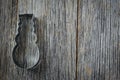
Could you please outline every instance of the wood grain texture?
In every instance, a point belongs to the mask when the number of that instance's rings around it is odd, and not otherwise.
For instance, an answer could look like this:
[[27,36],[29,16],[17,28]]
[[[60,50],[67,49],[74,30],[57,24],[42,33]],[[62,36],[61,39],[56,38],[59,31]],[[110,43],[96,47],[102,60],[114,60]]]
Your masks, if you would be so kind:
[[[36,32],[38,40],[37,45],[38,43],[40,54],[41,52],[41,64],[40,62],[41,67],[38,67],[38,73],[29,73],[33,76],[27,79],[35,80],[33,79],[40,80],[38,79],[45,80],[71,80],[75,79],[75,72],[76,66],[75,68],[76,56],[76,36],[77,12],[77,0],[37,0],[32,0],[33,4],[27,3],[30,0],[19,0],[19,7],[18,5],[19,14],[31,13],[32,12],[36,18],[35,20]],[[27,73],[24,75],[28,75]],[[29,5],[29,8],[25,8],[28,7]],[[31,7],[33,8],[30,8]]]
[[119,32],[120,23],[119,25],[120,19],[120,15],[118,15],[118,14],[120,10],[120,0],[79,0],[79,9],[78,14],[79,12],[78,21],[78,43],[78,80],[120,80],[120,59],[119,40],[120,42],[119,35],[120,30]]
[[12,51],[15,43],[14,42],[16,28],[17,12],[17,1],[15,0],[0,0],[0,19],[1,17],[0,22],[0,80],[11,80],[15,79],[13,80],[17,79],[13,77],[15,77],[17,69],[16,71],[16,69],[14,64],[12,60]]
[[[0,59],[0,80],[73,80],[75,79],[76,63],[76,38],[77,10],[77,0],[18,0],[18,4],[14,2],[16,1],[0,0],[2,1],[1,6],[3,9],[0,13],[2,19],[1,24],[1,34],[1,39],[0,37],[1,42],[0,44],[2,45],[0,51],[1,54]],[[15,45],[16,45],[15,38],[18,32],[18,28],[17,24],[19,23],[18,14],[30,14],[32,13],[36,17],[34,21],[35,23],[35,31],[37,35],[38,40],[37,41],[37,45],[38,45],[41,56],[41,60],[40,65],[39,65],[33,70],[28,70],[22,69],[16,66],[13,61],[12,58],[12,52]],[[18,12],[16,12],[17,8],[16,6],[18,6]],[[10,37],[11,40],[7,39]],[[11,8],[11,10],[8,9]],[[7,22],[10,21],[10,23]]]
[[[120,24],[120,0],[17,0],[0,0],[0,56],[0,80],[119,80],[120,78],[120,38],[119,40],[120,32],[120,28],[119,30]],[[35,32],[37,35],[37,44],[39,49],[40,55],[40,61],[39,65],[32,70],[28,70],[17,67],[14,63],[12,57],[13,50],[16,44],[15,39],[16,34],[17,36],[18,30],[18,25],[19,21],[18,14],[34,14],[35,18],[34,20],[35,26]]]

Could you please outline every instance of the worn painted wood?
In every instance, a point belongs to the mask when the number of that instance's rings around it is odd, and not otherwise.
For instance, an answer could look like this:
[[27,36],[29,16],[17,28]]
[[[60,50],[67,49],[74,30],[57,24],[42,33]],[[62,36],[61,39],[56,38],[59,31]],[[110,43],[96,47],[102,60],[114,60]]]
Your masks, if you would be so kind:
[[78,67],[77,66],[78,72],[78,80],[120,80],[120,46],[119,48],[120,40],[119,38],[120,34],[119,28],[120,26],[120,14],[119,16],[120,8],[120,0],[79,0],[78,23],[78,63],[77,61]]

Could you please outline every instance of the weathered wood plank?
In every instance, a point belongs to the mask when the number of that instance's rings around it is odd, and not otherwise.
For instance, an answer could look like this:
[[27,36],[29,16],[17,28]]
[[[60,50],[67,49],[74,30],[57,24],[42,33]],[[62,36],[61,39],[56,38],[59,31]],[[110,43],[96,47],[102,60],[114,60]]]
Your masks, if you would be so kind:
[[[120,22],[120,0],[19,0],[17,3],[17,0],[0,0],[0,46],[0,80],[120,80],[120,52],[119,47],[120,47],[119,43],[120,29],[119,30]],[[31,14],[33,13],[36,18],[34,19],[35,25],[35,32],[37,35],[37,45],[38,45],[41,57],[40,65],[39,65],[33,70],[25,70],[20,68],[15,65],[12,59],[12,53],[15,46],[16,45],[15,38],[18,32],[18,28],[17,24],[19,19],[17,18],[19,14]],[[78,5],[78,10],[77,8]]]
[[79,12],[78,34],[78,64],[78,80],[119,80],[120,78],[120,68],[119,70],[120,64],[120,58],[119,43],[120,39],[119,38],[119,32],[120,23],[119,25],[120,19],[120,15],[118,14],[120,9],[120,0],[80,0],[79,3]]
[[1,17],[0,22],[0,80],[13,80],[13,79],[15,80],[14,76],[17,74],[13,71],[16,70],[15,67],[15,66],[12,60],[12,51],[14,44],[15,31],[16,27],[17,13],[17,0],[0,0],[0,19]]
[[47,34],[46,41],[48,42],[48,46],[47,51],[48,49],[46,56],[47,67],[46,68],[46,79],[55,80],[74,80],[75,78],[75,73],[76,63],[75,65],[76,59],[76,34],[77,12],[77,0],[50,0],[46,3],[48,3],[48,7],[47,22]]
[[[76,66],[75,62],[76,62],[76,40],[76,30],[77,10],[77,0],[35,0],[37,1],[33,1],[33,8],[30,10],[24,6],[28,5],[26,6],[32,5],[28,3],[26,4],[20,4],[19,7],[19,13],[22,14],[27,13],[25,12],[29,13],[29,11],[32,11],[36,18],[36,25],[39,25],[37,26],[36,27],[36,31],[38,39],[38,41],[37,43],[41,52],[41,61],[42,59],[41,65],[42,67],[37,70],[43,69],[40,71],[42,72],[37,71],[39,72],[35,74],[29,73],[33,76],[27,79],[33,79],[52,80],[74,80],[75,76],[75,72]],[[23,3],[25,2],[24,0],[20,0],[19,3]],[[27,74],[28,73],[24,74],[27,75]],[[29,0],[25,0],[27,1]]]
[[[0,55],[1,53],[0,60],[0,80],[73,80],[75,79],[76,63],[76,36],[77,16],[77,0],[18,0],[18,5],[16,1],[9,0],[1,0],[0,17],[3,18],[0,23],[1,27],[0,26],[1,33],[0,44],[3,45],[0,49]],[[13,61],[12,58],[12,53],[14,48],[16,44],[15,39],[15,37],[18,33],[18,27],[19,26],[15,25],[19,23],[17,16],[20,14],[30,14],[33,13],[35,17],[36,17],[34,21],[35,23],[35,32],[37,35],[37,45],[38,45],[41,57],[41,62],[39,66],[38,66],[33,70],[28,70],[22,69],[16,66]],[[17,11],[17,5],[18,7],[18,14]]]

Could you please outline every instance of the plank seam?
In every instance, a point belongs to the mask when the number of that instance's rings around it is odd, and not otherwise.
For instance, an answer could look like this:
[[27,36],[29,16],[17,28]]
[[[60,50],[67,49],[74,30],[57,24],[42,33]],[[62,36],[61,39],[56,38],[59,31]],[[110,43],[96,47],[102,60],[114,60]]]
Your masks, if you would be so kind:
[[76,34],[76,69],[75,76],[75,80],[78,80],[78,31],[79,33],[78,28],[79,21],[78,23],[79,19],[79,1],[81,0],[77,0],[77,21]]

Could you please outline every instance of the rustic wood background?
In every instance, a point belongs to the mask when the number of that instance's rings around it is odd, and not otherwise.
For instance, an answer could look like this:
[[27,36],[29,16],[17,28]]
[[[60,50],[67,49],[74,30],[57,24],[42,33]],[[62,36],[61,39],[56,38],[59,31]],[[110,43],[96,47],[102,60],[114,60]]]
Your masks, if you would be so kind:
[[[0,0],[0,80],[120,80],[120,24],[120,0]],[[38,39],[37,42],[39,49],[41,57],[41,61],[39,65],[33,70],[28,70],[22,69],[16,66],[13,61],[12,56],[13,49],[16,45],[15,38],[17,34],[18,24],[19,20],[18,15],[21,14],[34,14],[35,18],[35,26],[36,24],[35,30]]]

